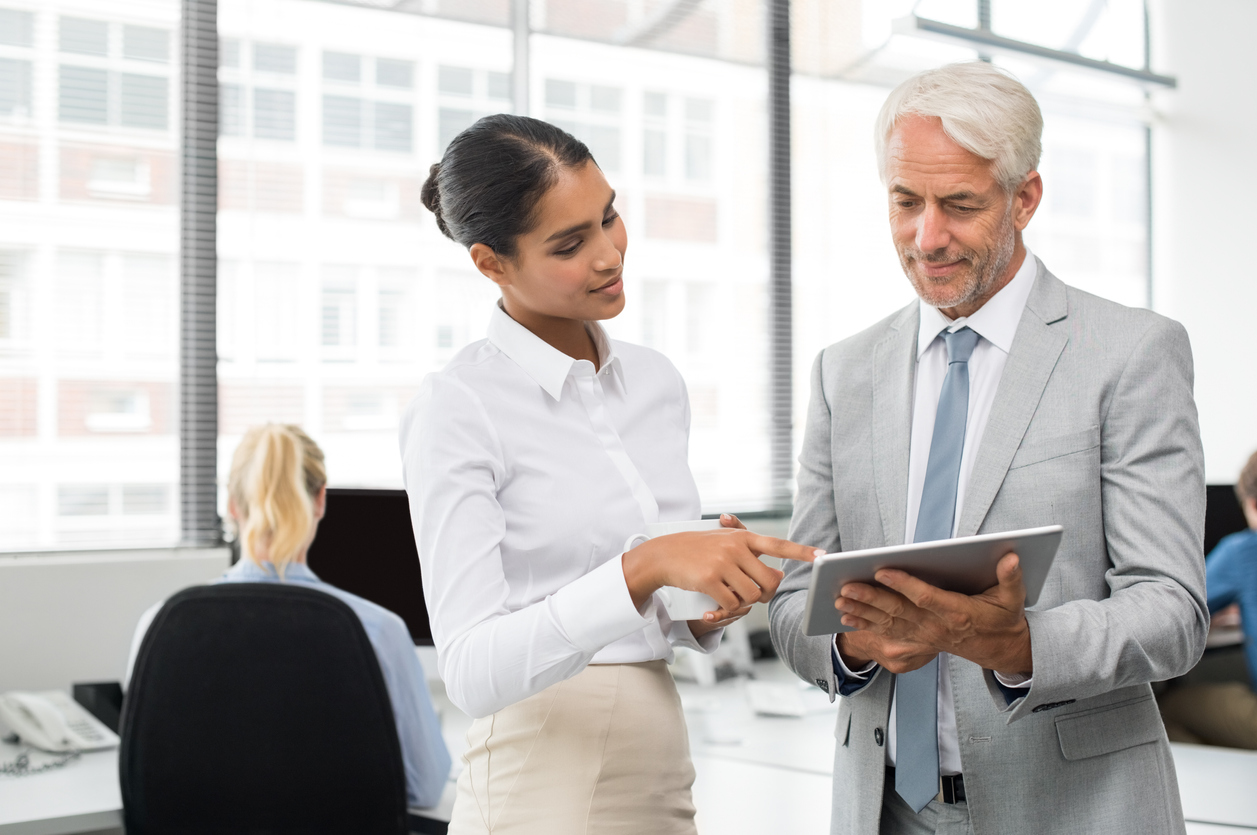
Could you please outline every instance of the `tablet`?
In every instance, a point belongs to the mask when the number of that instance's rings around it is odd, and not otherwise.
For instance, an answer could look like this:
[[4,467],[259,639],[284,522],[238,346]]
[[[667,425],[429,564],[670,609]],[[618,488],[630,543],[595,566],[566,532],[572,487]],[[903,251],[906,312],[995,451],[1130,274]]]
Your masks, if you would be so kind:
[[803,631],[808,635],[823,635],[852,630],[841,623],[842,613],[833,606],[844,584],[855,582],[877,585],[873,578],[877,571],[886,568],[899,569],[940,588],[968,595],[977,594],[997,584],[996,566],[1002,557],[1014,552],[1019,556],[1026,592],[1026,605],[1031,606],[1037,601],[1063,533],[1060,525],[936,541],[829,554],[817,558],[813,564]]

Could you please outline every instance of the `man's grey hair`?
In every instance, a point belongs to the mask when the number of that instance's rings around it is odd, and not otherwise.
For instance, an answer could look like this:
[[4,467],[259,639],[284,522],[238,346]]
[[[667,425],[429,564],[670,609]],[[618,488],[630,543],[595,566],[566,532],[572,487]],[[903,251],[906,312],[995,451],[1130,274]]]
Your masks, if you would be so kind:
[[939,118],[947,135],[961,147],[980,157],[991,161],[993,175],[1007,193],[1015,191],[1029,173],[1037,168],[1041,156],[1042,114],[1036,101],[1027,88],[1010,73],[985,62],[976,61],[952,64],[920,73],[902,83],[892,91],[882,107],[875,124],[875,145],[880,176],[885,185],[887,178],[887,147],[890,136],[899,119],[911,115]]

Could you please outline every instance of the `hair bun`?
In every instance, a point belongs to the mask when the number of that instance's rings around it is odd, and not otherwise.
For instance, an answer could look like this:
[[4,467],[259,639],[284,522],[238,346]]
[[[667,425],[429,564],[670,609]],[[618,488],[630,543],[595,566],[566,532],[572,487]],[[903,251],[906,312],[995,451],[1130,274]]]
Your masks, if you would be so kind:
[[438,227],[442,233],[448,237],[452,237],[442,216],[441,209],[440,191],[438,181],[438,177],[440,169],[440,163],[433,163],[430,168],[428,177],[423,184],[421,190],[421,202],[435,217]]

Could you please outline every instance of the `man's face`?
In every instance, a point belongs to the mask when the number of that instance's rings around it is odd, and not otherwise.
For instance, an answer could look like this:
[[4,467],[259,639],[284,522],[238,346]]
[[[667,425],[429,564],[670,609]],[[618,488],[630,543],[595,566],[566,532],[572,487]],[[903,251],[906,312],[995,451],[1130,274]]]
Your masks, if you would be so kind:
[[897,121],[887,146],[887,183],[889,191],[889,218],[894,241],[903,269],[919,296],[928,304],[941,309],[952,318],[971,315],[1009,281],[1024,257],[1019,235],[1036,208],[1041,194],[1041,182],[1034,171],[1018,194],[1006,194],[993,175],[990,162],[967,151],[947,136],[938,117],[908,116]]

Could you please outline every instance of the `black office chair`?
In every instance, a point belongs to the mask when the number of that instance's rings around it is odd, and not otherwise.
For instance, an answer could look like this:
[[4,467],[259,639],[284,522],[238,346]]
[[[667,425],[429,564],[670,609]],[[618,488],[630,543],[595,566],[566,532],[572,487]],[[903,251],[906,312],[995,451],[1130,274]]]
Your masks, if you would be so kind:
[[408,831],[404,769],[390,701],[375,654],[359,619],[343,601],[316,590],[284,584],[230,584],[189,588],[173,596],[163,606],[143,640],[123,707],[119,771],[127,835],[182,833],[354,833],[358,835],[404,835]]

